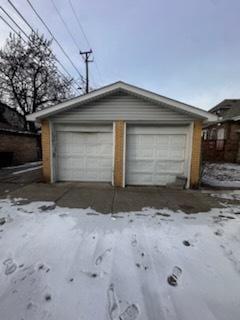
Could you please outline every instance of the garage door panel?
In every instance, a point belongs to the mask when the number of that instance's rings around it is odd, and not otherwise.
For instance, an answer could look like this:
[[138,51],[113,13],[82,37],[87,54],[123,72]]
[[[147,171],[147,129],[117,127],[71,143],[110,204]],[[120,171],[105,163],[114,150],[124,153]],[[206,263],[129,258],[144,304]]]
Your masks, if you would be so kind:
[[170,150],[169,153],[168,158],[171,159],[180,160],[184,161],[185,157],[185,154],[184,150]]
[[108,133],[101,133],[97,135],[98,143],[111,144],[112,144],[112,135]]
[[130,155],[130,159],[135,159],[139,160],[144,159],[152,159],[152,158],[154,154],[153,150],[152,149],[152,148],[147,147],[145,148],[139,148],[134,150]]
[[155,136],[149,135],[139,135],[134,137],[137,137],[138,143],[142,145],[146,145],[146,146],[152,143],[153,143],[154,137]]
[[186,139],[186,135],[174,134],[176,135],[173,135],[169,136],[170,140],[170,143],[175,146],[183,146],[181,147],[185,146]]
[[[69,159],[69,164],[70,164],[72,169],[74,170],[76,169],[85,167],[86,163],[86,158],[84,157],[80,157],[80,159],[78,156],[74,157],[73,157]],[[66,165],[65,166],[69,165],[68,164],[68,161],[66,161]]]
[[[104,132],[104,126],[98,128],[101,132],[94,131],[94,126],[90,126],[90,132],[87,132],[87,126],[84,126],[84,131],[82,131],[80,126],[78,132],[76,126],[74,126],[73,131],[66,131],[63,125],[61,127],[64,131],[56,131],[56,175],[57,180],[74,181],[97,181],[110,182],[112,178],[112,171],[113,143],[112,132],[109,132],[109,125]],[[68,125],[67,129],[71,130],[71,126]]]
[[106,157],[109,159],[109,157],[112,157],[112,144],[108,144],[100,146],[99,155],[103,155],[101,156]]
[[169,143],[169,138],[171,138],[167,135],[161,134],[163,135],[154,135],[156,145],[162,146],[163,147],[167,147]]
[[132,172],[140,172],[151,173],[154,169],[154,161],[150,160],[129,160],[128,163],[128,169]]
[[131,140],[130,145],[131,143],[131,149],[128,149],[128,155],[129,159],[140,159],[144,158],[148,159],[153,157],[153,150],[151,146],[151,144],[143,145],[135,143],[136,140],[132,139]]
[[177,176],[185,176],[186,161],[187,127],[174,127],[140,126],[134,125],[128,127],[127,132],[126,168],[126,184],[147,185],[164,185],[175,182]]
[[175,174],[184,170],[184,162],[182,162],[168,161],[167,165],[166,167],[166,162],[160,161],[156,161],[155,166],[155,170],[156,174],[161,173],[161,174],[170,173]]
[[112,167],[112,159],[102,159],[98,160],[99,167],[103,168],[102,169],[102,170],[107,169],[110,167]]
[[153,177],[153,184],[156,185],[165,185],[170,184],[175,182],[175,175],[165,174],[158,174]]
[[135,172],[137,173],[132,173],[131,176],[131,184],[136,185],[152,185],[153,183],[152,178],[152,174],[145,173],[141,173],[141,175],[139,175],[139,172]]

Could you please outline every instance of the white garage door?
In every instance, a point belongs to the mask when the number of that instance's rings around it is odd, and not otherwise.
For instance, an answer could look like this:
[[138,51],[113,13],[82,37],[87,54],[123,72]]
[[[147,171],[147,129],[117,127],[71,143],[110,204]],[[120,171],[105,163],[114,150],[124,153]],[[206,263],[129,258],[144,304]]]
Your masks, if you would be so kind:
[[176,127],[130,126],[127,129],[126,165],[126,184],[139,185],[164,185],[175,182],[176,176],[187,176],[188,169],[187,168],[187,137],[188,127]]
[[112,180],[113,147],[112,126],[92,126],[88,125],[82,126],[71,126],[64,125],[56,127],[56,179],[60,181],[86,181],[109,182]]

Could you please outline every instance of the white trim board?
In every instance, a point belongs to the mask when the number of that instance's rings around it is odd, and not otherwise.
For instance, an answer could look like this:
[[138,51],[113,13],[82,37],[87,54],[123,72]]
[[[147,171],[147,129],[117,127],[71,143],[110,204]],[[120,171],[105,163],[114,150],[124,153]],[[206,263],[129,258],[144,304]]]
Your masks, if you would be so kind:
[[208,122],[214,122],[218,120],[217,116],[204,110],[200,109],[178,101],[160,95],[135,86],[120,81],[91,92],[87,94],[68,100],[56,105],[42,110],[34,113],[27,116],[27,121],[38,121],[64,111],[70,108],[73,108],[79,105],[87,103],[108,95],[118,91],[123,91],[130,94],[136,95],[143,98],[152,100],[157,103],[165,104],[170,108],[189,114],[196,116],[196,117]]

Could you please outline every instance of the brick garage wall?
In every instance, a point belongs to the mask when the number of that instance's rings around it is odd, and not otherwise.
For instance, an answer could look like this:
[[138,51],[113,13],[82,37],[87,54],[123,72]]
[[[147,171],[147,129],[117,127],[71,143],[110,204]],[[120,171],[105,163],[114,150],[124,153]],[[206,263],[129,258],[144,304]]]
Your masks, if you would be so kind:
[[41,134],[42,142],[42,151],[43,171],[43,177],[45,182],[50,182],[51,180],[51,162],[50,139],[50,129],[49,122],[48,120],[44,120],[41,122],[41,126],[42,136]]
[[13,153],[13,160],[12,164],[19,164],[27,162],[36,161],[40,159],[40,139],[39,135],[19,133],[15,132],[0,131],[0,152],[8,152]]
[[124,151],[124,125],[125,127],[124,121],[120,120],[115,122],[115,150],[114,169],[114,185],[118,187],[123,187],[124,169],[123,161]]
[[197,188],[199,184],[200,173],[201,157],[201,145],[202,139],[201,141],[202,125],[202,121],[195,121],[194,123],[193,134],[192,153],[191,167],[190,180],[190,187],[193,188]]

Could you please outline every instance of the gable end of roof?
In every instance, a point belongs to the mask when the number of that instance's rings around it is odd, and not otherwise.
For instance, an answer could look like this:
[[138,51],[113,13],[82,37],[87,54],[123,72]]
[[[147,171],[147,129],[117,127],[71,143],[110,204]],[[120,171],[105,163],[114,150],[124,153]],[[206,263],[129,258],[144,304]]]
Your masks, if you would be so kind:
[[119,91],[125,92],[139,97],[145,99],[150,100],[155,103],[164,105],[183,113],[189,114],[206,121],[212,122],[217,121],[217,117],[213,114],[198,108],[189,105],[166,97],[160,95],[152,92],[129,84],[120,81],[101,88],[84,95],[68,100],[56,105],[43,110],[39,111],[27,116],[27,121],[37,121],[41,119],[49,117],[58,113],[63,112],[78,105],[86,104],[87,103],[106,96]]

